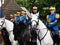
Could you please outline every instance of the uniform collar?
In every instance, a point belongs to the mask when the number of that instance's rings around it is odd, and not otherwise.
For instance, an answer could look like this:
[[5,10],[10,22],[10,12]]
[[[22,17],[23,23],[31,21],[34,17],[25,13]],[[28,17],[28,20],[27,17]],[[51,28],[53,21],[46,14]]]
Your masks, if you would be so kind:
[[21,16],[16,16],[19,17]]
[[36,14],[40,12],[33,13],[32,11],[32,14]]
[[35,12],[32,12],[33,14],[37,14],[39,12],[33,13]]
[[57,13],[52,13],[54,14],[50,14],[53,15]]

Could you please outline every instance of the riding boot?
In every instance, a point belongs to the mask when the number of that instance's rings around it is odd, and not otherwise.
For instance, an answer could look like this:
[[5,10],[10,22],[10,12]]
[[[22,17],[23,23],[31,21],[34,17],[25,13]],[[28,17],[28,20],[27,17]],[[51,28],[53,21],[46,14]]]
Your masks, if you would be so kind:
[[23,41],[21,40],[23,39],[18,39],[18,41],[19,45],[24,45]]
[[14,41],[13,40],[12,45],[17,45],[18,43],[18,41]]

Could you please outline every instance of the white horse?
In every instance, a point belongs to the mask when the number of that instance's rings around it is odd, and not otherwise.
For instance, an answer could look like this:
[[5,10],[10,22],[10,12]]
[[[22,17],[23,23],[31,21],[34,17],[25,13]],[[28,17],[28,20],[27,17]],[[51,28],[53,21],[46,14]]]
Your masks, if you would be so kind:
[[9,39],[12,45],[16,45],[16,40],[15,42],[13,33],[14,25],[14,24],[8,20],[4,18],[0,18],[0,30],[4,29],[2,28],[6,28],[6,29],[9,34]]
[[36,28],[37,30],[36,31],[38,36],[37,37],[37,45],[53,45],[53,41],[51,36],[50,33],[50,32],[43,23],[42,21],[37,18],[37,16],[33,15],[32,18],[31,22],[32,20],[32,28]]

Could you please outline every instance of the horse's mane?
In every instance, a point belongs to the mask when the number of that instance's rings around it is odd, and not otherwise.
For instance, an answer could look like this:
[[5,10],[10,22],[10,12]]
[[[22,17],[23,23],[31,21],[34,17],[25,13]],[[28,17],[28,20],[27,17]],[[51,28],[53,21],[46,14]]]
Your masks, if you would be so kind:
[[15,35],[19,35],[18,36],[23,34],[27,28],[27,25],[25,23],[21,22],[20,21],[17,25],[14,21],[14,30],[13,31]]
[[26,29],[27,28],[27,24],[22,22],[21,20],[17,25],[14,21],[14,28],[18,28],[22,30]]
[[[22,22],[19,22],[17,25],[14,21],[14,30],[13,31],[15,36],[15,40],[19,40],[18,37],[22,39],[25,37],[25,33],[27,32],[24,31],[26,31],[28,27],[27,24],[26,24]],[[25,38],[25,39],[26,39],[27,38]]]

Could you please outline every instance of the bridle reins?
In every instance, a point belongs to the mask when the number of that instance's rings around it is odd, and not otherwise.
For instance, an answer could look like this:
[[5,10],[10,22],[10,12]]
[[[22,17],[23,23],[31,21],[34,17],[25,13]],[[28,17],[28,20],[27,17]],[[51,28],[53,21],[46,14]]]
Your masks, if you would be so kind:
[[[39,34],[40,30],[38,29],[36,30],[39,30],[37,35],[40,42],[40,45],[42,45],[41,42],[45,37],[47,35],[48,31],[48,29],[46,28],[43,29],[47,29],[47,31],[45,35],[40,39]],[[39,20],[38,18],[38,22],[34,20],[31,22],[35,21],[37,23],[36,28],[39,24]]]
[[38,21],[34,20],[31,22],[35,21],[37,23],[36,26],[36,28],[39,24],[39,19]]
[[[45,35],[40,39],[39,34],[40,30],[39,30],[37,35],[40,42],[40,45],[42,45],[41,42],[45,37],[47,35],[48,31],[48,29]],[[44,29],[46,29],[45,27]]]

